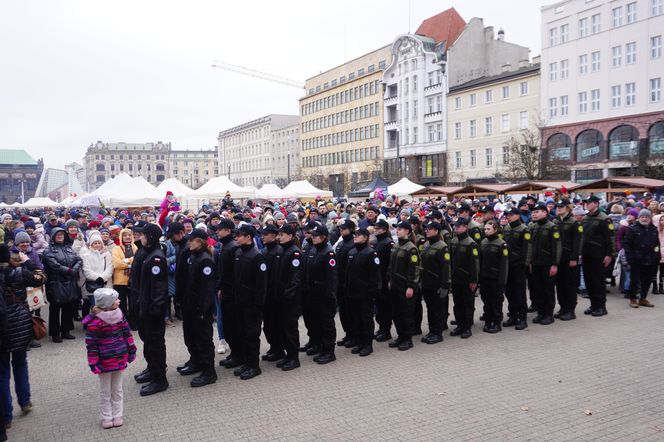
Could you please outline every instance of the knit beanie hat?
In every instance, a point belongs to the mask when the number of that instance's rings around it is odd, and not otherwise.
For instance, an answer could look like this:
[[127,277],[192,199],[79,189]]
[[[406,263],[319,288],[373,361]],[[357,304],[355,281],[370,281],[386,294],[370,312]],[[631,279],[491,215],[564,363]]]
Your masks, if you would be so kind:
[[66,227],[68,228],[72,226],[74,226],[78,228],[79,226],[78,222],[72,219],[71,218],[68,222],[67,220]]
[[100,288],[94,291],[94,296],[95,306],[102,309],[106,309],[110,308],[117,299],[118,299],[119,295],[117,291],[111,288]]
[[24,227],[26,228],[30,228],[34,229],[36,228],[36,224],[34,220],[30,219],[24,223]]
[[103,243],[103,241],[101,235],[99,231],[93,231],[89,234],[88,241],[88,245],[92,245],[95,241],[99,241]]
[[31,239],[28,233],[24,231],[19,231],[21,232],[16,233],[14,240],[15,243],[18,244],[28,242],[26,243],[31,243]]
[[639,217],[646,216],[650,218],[652,218],[652,213],[650,210],[646,209],[642,209],[639,213],[638,215]]
[[639,214],[639,210],[635,208],[631,208],[627,213],[628,216],[633,216],[634,218],[638,218]]

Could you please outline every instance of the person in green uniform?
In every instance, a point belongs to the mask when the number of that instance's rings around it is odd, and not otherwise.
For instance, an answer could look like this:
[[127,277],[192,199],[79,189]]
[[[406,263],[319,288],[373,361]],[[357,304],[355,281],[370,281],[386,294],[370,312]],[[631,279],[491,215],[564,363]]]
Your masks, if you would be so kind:
[[484,308],[485,325],[483,331],[489,333],[499,333],[502,329],[504,289],[507,281],[508,273],[508,250],[506,242],[498,236],[499,226],[495,220],[487,220],[484,226],[485,236],[480,245],[480,292]]
[[461,217],[455,222],[455,235],[451,243],[451,267],[452,273],[451,280],[454,305],[454,313],[457,327],[451,332],[451,336],[459,336],[464,339],[472,336],[472,327],[474,312],[475,293],[479,280],[479,252],[478,245],[468,236],[468,219]]
[[450,273],[451,273],[449,248],[441,236],[442,226],[437,221],[431,221],[425,225],[425,233],[427,240],[421,251],[422,294],[427,307],[427,314],[429,333],[420,340],[427,344],[434,344],[443,341],[443,330],[447,329],[447,320],[449,309],[449,301]]
[[557,205],[555,222],[558,227],[561,237],[562,250],[561,257],[556,278],[556,284],[558,303],[560,307],[559,311],[554,317],[564,321],[576,319],[575,310],[577,303],[577,289],[579,281],[579,272],[578,263],[581,251],[583,228],[572,214],[573,207],[568,199],[563,199]]
[[524,330],[527,326],[527,297],[526,293],[527,281],[527,264],[531,250],[531,235],[522,220],[521,211],[515,207],[507,210],[506,215],[509,222],[504,228],[504,237],[509,251],[508,258],[509,267],[505,295],[508,301],[508,318],[501,326],[510,327],[514,326],[516,330]]

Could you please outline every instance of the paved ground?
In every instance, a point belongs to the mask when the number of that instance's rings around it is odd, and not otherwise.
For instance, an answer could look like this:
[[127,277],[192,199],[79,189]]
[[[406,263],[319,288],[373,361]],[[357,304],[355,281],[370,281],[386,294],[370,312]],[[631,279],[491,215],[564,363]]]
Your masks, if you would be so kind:
[[655,309],[630,309],[623,298],[610,294],[608,317],[592,318],[580,314],[578,320],[546,326],[531,324],[526,331],[507,330],[497,335],[486,335],[476,325],[473,337],[467,340],[445,336],[444,343],[432,346],[418,343],[412,351],[400,352],[378,343],[372,356],[362,359],[345,349],[337,351],[338,361],[321,367],[304,356],[302,368],[287,374],[264,362],[262,376],[242,382],[225,369],[219,368],[220,379],[215,385],[193,390],[187,385],[190,379],[179,376],[173,368],[186,359],[180,326],[168,330],[169,391],[147,398],[141,398],[132,377],[144,367],[142,356],[127,370],[124,384],[126,425],[119,429],[101,430],[98,419],[98,380],[88,371],[81,330],[76,330],[77,340],[58,345],[45,341],[43,347],[29,353],[34,412],[26,417],[16,417],[9,434],[12,440],[84,441],[93,440],[192,440],[438,440],[664,440],[664,384],[660,381],[664,366],[663,338],[664,334],[664,296],[652,296]]

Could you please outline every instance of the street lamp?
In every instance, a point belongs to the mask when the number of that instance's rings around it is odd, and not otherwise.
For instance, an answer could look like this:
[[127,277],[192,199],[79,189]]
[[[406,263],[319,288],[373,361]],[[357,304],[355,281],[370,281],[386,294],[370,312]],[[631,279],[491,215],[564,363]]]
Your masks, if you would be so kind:
[[288,135],[287,138],[287,147],[288,145],[287,154],[287,184],[289,184],[291,179],[290,176],[290,160],[291,150],[290,139],[290,135]]

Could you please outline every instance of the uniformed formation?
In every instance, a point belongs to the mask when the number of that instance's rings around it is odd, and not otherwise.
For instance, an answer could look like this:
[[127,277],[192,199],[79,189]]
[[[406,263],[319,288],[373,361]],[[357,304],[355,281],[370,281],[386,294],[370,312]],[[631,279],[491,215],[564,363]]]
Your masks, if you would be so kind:
[[[522,219],[523,212],[515,207],[509,208],[502,222],[495,218],[492,206],[482,208],[481,224],[471,219],[471,208],[465,204],[430,210],[422,227],[415,216],[393,224],[395,236],[384,218],[366,217],[360,228],[349,217],[337,224],[338,239],[333,247],[329,228],[320,221],[268,224],[259,231],[247,224],[238,226],[229,219],[221,219],[215,228],[219,249],[213,256],[208,248],[208,233],[198,228],[185,236],[182,224],[172,221],[167,232],[178,248],[176,262],[176,301],[182,308],[184,340],[191,358],[176,369],[182,375],[198,375],[190,381],[193,388],[216,382],[212,329],[216,296],[220,302],[224,334],[232,352],[219,364],[244,381],[261,374],[259,359],[274,363],[285,372],[300,367],[300,352],[322,365],[336,360],[335,347],[344,347],[364,358],[373,352],[373,342],[389,342],[389,347],[404,351],[413,347],[413,336],[422,335],[423,300],[426,305],[428,330],[420,340],[428,345],[443,342],[443,333],[448,327],[450,293],[453,301],[454,321],[450,336],[471,337],[478,290],[483,304],[483,332],[499,333],[504,326],[522,330],[528,327],[527,312],[537,313],[531,322],[547,326],[556,320],[574,320],[581,260],[591,304],[584,313],[594,316],[606,316],[605,276],[615,256],[613,223],[599,208],[599,199],[592,196],[585,201],[587,212],[580,220],[572,214],[573,205],[566,198],[556,204],[555,215],[541,202],[530,208],[532,219],[526,226]],[[144,246],[135,254],[131,288],[136,291],[141,319],[139,333],[145,345],[146,369],[135,377],[144,396],[167,389],[163,315],[167,280],[166,259],[159,245],[160,227],[140,221],[134,228]],[[298,323],[302,315],[309,341],[300,347]],[[260,356],[261,325],[270,348]],[[335,316],[338,310],[342,331],[336,330]],[[507,318],[503,317],[504,296],[507,300]],[[560,310],[554,315],[557,294]],[[367,211],[381,212],[378,208],[370,206]],[[527,288],[532,302],[528,307]],[[261,251],[255,245],[260,237]]]

